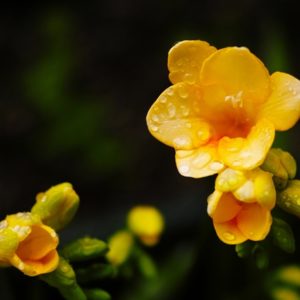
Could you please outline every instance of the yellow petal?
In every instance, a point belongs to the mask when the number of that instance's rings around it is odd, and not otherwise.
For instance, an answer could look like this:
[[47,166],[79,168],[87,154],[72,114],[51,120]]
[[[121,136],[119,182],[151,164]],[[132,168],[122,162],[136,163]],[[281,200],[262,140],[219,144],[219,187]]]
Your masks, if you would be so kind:
[[257,124],[253,126],[250,132],[246,138],[232,138],[224,137],[219,141],[218,150],[222,160],[229,167],[241,170],[248,170],[253,169],[261,164],[264,160],[272,144],[274,139],[275,131],[273,124],[264,118],[263,120],[259,120]]
[[168,57],[168,68],[170,72],[169,76],[170,80],[173,84],[184,81],[186,82],[193,83],[199,81],[200,70],[202,66],[203,61],[211,54],[216,51],[215,47],[211,46],[206,42],[198,40],[186,40],[178,43],[170,49]]
[[261,61],[246,48],[228,47],[217,51],[204,61],[200,76],[200,80],[203,85],[221,85],[226,91],[228,95],[224,101],[232,101],[236,104],[235,102],[238,98],[238,106],[244,106],[244,101],[251,102],[252,106],[256,103],[260,103],[264,102],[269,94],[269,73]]
[[227,168],[217,176],[215,184],[216,189],[223,192],[228,192],[233,191],[242,185],[247,179],[244,172],[228,168]]
[[234,196],[239,200],[247,203],[256,202],[255,196],[254,183],[251,179],[246,181],[240,186],[240,187],[233,192]]
[[269,232],[271,227],[272,221],[271,215],[269,210],[262,207],[256,203],[251,204],[244,204],[242,208],[237,217],[237,225],[241,232],[249,239],[255,241],[263,240]]
[[212,137],[212,131],[210,125],[198,116],[198,112],[201,101],[201,92],[199,87],[184,83],[179,83],[165,90],[159,97],[150,109],[147,115],[147,125],[152,135],[160,141],[176,149],[189,150],[204,144]]
[[220,223],[213,222],[214,227],[217,234],[220,240],[227,244],[238,244],[242,243],[247,240],[247,237],[243,235],[243,234],[239,229],[236,224],[235,221],[228,221],[230,222]]
[[286,130],[294,126],[298,120],[300,116],[300,81],[294,77],[288,74],[279,72],[276,72],[271,75],[271,84],[272,92],[267,102],[264,103],[259,113],[258,117],[264,117],[269,119],[274,125],[276,130]]
[[[231,193],[223,193],[218,202],[214,210],[210,208],[210,212],[209,210],[210,215],[216,223],[223,223],[231,220],[234,219],[241,209],[241,205],[234,197]],[[210,199],[207,200],[210,201]]]
[[204,177],[218,173],[224,169],[224,165],[220,161],[218,157],[216,146],[213,143],[212,145],[208,145],[200,147],[197,149],[188,151],[186,150],[177,150],[175,158],[176,159],[176,163],[178,170],[181,175],[189,177],[198,178]]
[[254,179],[254,188],[256,201],[262,206],[270,210],[275,206],[276,198],[276,192],[274,184],[272,178],[272,174],[264,171],[260,169],[258,169],[258,173],[256,177]]

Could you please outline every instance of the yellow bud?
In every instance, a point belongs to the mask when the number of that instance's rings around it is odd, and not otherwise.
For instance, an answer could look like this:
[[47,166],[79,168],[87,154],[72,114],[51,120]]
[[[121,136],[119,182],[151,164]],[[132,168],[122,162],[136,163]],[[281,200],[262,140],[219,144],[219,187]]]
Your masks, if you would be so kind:
[[127,223],[129,228],[134,234],[138,236],[143,243],[148,246],[152,246],[156,244],[159,240],[161,234],[164,228],[164,222],[163,217],[159,210],[151,206],[137,206],[130,210],[127,219]]
[[285,151],[276,148],[272,148],[269,152],[261,168],[266,171],[271,172],[274,176],[273,178],[277,188],[282,189],[287,185],[287,181],[294,178],[296,174],[297,165],[295,160],[291,154]]
[[110,250],[109,251],[106,255],[107,260],[113,264],[114,265],[120,265],[124,263],[128,258],[131,252],[131,251],[133,244],[133,237],[131,233],[127,231],[123,230],[117,232],[109,239],[108,244]]
[[39,193],[36,197],[36,204],[32,208],[32,213],[39,216],[43,222],[45,224],[53,228],[57,231],[65,227],[73,218],[78,208],[79,204],[79,198],[75,191],[70,183],[63,183],[52,187],[44,193]]
[[279,193],[278,194],[277,200],[277,204],[284,210],[289,213],[298,216],[296,217],[300,217],[300,180],[293,180],[289,181],[287,186],[284,190]]

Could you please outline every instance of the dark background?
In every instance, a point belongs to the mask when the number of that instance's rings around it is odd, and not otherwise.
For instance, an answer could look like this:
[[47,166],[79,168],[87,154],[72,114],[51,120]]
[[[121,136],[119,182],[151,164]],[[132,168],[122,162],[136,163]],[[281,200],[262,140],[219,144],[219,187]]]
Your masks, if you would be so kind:
[[[0,206],[1,219],[7,214],[29,210],[34,201],[35,194],[63,181],[71,181],[81,198],[81,207],[74,221],[61,235],[62,243],[87,234],[104,239],[124,225],[127,211],[135,204],[152,204],[160,208],[166,219],[166,232],[159,246],[151,251],[164,271],[165,285],[149,287],[147,293],[140,280],[108,286],[109,290],[117,299],[125,300],[162,299],[266,299],[262,282],[265,273],[257,270],[252,262],[238,259],[232,247],[222,244],[216,237],[206,211],[206,198],[212,191],[214,178],[194,179],[181,177],[177,172],[174,161],[174,151],[155,140],[148,132],[145,121],[147,111],[159,94],[169,85],[166,63],[168,50],[178,41],[186,39],[202,39],[219,48],[229,46],[246,46],[264,62],[270,71],[281,70],[300,78],[300,65],[299,12],[296,1],[220,1],[195,1],[173,0],[151,1],[108,0],[65,4],[50,1],[2,8],[0,14],[1,69],[0,114]],[[42,283],[24,276],[16,270],[0,270],[0,299],[59,299],[59,295]],[[275,144],[283,147],[299,159],[299,125],[280,135]],[[291,256],[275,251],[270,268],[287,261],[299,262],[299,253]],[[291,222],[298,226],[297,220],[292,217]]]

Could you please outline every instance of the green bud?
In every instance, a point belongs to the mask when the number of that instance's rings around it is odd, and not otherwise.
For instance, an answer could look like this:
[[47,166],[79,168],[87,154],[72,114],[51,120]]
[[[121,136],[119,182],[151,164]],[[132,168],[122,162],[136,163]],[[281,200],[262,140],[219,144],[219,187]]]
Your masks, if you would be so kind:
[[44,274],[39,277],[51,286],[58,289],[65,299],[70,300],[88,300],[85,294],[76,281],[76,276],[74,271],[72,267],[64,258],[60,257],[59,265],[56,270],[50,273]]
[[237,254],[240,258],[244,258],[250,256],[252,252],[253,248],[255,245],[254,243],[250,241],[246,241],[246,242],[239,244],[238,243],[235,247],[235,250]]
[[278,189],[282,189],[286,186],[289,179],[293,179],[296,174],[297,165],[295,160],[291,154],[278,148],[272,148],[268,153],[266,158],[264,162],[261,167],[264,170],[273,174],[273,179],[275,184]]
[[101,289],[85,289],[84,291],[86,295],[88,300],[110,300],[111,298],[111,296],[105,291]]
[[63,183],[52,187],[44,193],[39,193],[36,198],[36,204],[32,207],[31,212],[34,214],[39,215],[43,223],[51,227],[57,231],[63,228],[72,220],[74,216],[77,211],[79,204],[79,197],[74,190],[70,183]]
[[134,249],[133,256],[142,275],[143,275],[147,278],[153,278],[157,276],[157,268],[154,262],[150,256],[142,249],[140,247],[136,246]]
[[78,262],[91,260],[105,255],[108,252],[108,248],[107,244],[103,241],[95,238],[85,237],[84,238],[78,239],[70,243],[63,248],[61,252],[61,255],[67,259],[72,262]]
[[256,244],[252,252],[254,256],[256,265],[260,270],[265,269],[268,267],[269,263],[269,256],[265,248],[262,246],[258,244]]
[[271,235],[273,239],[274,244],[284,251],[288,253],[293,253],[295,250],[295,241],[293,232],[290,226],[286,222],[281,219],[277,218],[273,218],[273,221],[271,229]]
[[97,281],[109,278],[112,278],[116,276],[118,271],[116,266],[110,265],[112,264],[95,263],[85,268],[80,268],[76,269],[77,279],[79,283],[86,283],[90,282]]
[[277,202],[278,206],[287,212],[294,215],[298,217],[300,217],[300,180],[291,180],[290,182],[289,180],[287,187],[282,191],[277,194]]

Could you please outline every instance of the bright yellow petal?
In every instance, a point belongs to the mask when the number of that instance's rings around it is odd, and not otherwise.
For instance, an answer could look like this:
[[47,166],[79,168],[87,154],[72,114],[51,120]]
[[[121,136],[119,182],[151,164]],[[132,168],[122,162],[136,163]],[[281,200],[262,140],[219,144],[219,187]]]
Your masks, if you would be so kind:
[[269,73],[261,61],[246,48],[228,47],[217,51],[204,61],[200,76],[200,80],[203,85],[220,85],[226,90],[227,95],[223,101],[231,101],[233,105],[240,107],[246,105],[245,101],[250,102],[253,107],[256,103],[260,103],[264,102],[269,94]]
[[236,224],[235,221],[228,221],[230,222],[220,223],[213,222],[214,227],[217,234],[220,240],[227,244],[238,244],[242,243],[247,240],[247,237],[243,235],[243,234],[239,229]]
[[276,192],[274,184],[272,178],[272,174],[264,171],[258,168],[257,175],[254,179],[254,189],[256,201],[262,206],[270,210],[275,206],[276,200]]
[[240,186],[240,187],[233,192],[234,196],[239,200],[243,202],[249,203],[256,202],[255,196],[254,183],[251,179],[246,181]]
[[244,172],[237,170],[227,168],[217,176],[215,184],[215,188],[220,191],[224,192],[228,192],[233,191],[242,185],[247,179]]
[[220,156],[223,162],[229,167],[241,170],[248,170],[253,169],[261,164],[264,160],[273,142],[275,134],[275,130],[273,124],[268,121],[269,120],[264,119],[259,121],[255,126],[253,126],[250,132],[246,138],[230,138],[226,137],[222,138],[219,142],[218,149]]
[[199,87],[185,83],[179,83],[165,90],[159,97],[150,109],[147,116],[147,125],[152,135],[160,141],[176,149],[187,150],[193,149],[206,143],[211,138],[212,130],[208,123],[198,117],[198,112],[201,101],[201,92]]
[[215,209],[210,211],[210,215],[216,223],[223,223],[231,220],[234,219],[241,209],[242,208],[241,204],[237,201],[231,193],[223,193],[218,202],[215,208]]
[[211,46],[206,42],[198,40],[186,40],[178,43],[170,49],[168,57],[168,68],[170,72],[169,76],[170,80],[173,84],[184,81],[186,82],[193,83],[199,81],[199,76],[203,61],[211,54],[216,51],[215,47]]
[[242,209],[239,213],[237,217],[237,225],[241,232],[249,239],[255,241],[263,240],[267,235],[269,233],[272,222],[271,214],[269,210],[262,207],[256,203],[251,204],[244,204]]
[[276,130],[286,130],[294,126],[298,120],[300,116],[300,81],[294,77],[288,74],[279,72],[276,72],[271,75],[271,84],[272,92],[267,102],[264,103],[259,113],[258,117],[264,117],[269,119],[274,125]]
[[207,145],[199,148],[195,150],[185,151],[187,150],[177,150],[175,158],[176,159],[176,163],[178,170],[181,175],[189,177],[198,178],[209,176],[217,173],[223,170],[224,166],[218,158],[217,150],[215,145]]

